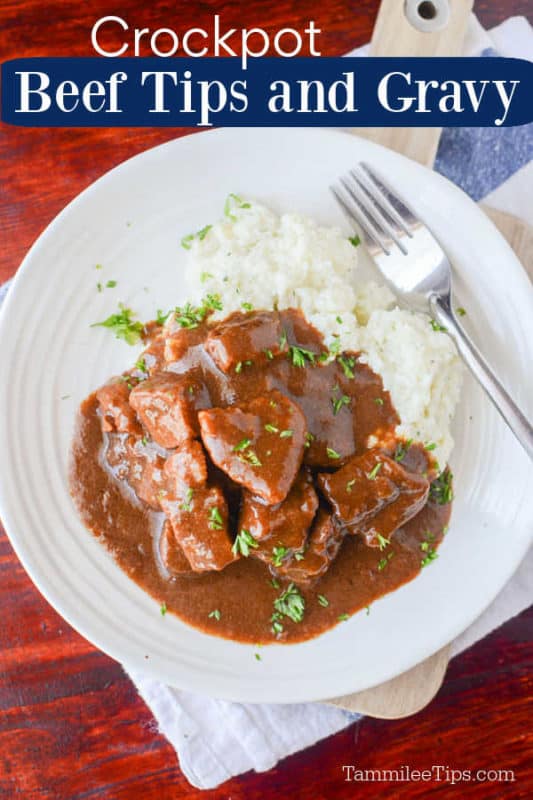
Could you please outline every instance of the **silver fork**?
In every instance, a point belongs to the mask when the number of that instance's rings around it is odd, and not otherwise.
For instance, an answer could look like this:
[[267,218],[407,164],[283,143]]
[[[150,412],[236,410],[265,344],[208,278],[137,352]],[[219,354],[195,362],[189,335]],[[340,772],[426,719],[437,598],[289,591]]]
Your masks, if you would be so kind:
[[452,306],[452,272],[447,256],[429,230],[394,192],[390,189],[368,164],[363,163],[340,179],[340,187],[331,187],[334,196],[352,224],[356,224],[361,232],[365,245],[385,280],[402,305],[416,311],[430,314],[436,324],[451,337],[463,359],[528,455],[533,459],[533,427],[512,399],[458,321]]

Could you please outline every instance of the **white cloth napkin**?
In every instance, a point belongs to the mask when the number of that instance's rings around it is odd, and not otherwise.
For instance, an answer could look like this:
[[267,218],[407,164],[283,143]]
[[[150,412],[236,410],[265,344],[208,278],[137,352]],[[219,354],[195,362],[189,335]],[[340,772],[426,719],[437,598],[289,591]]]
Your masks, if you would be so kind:
[[[250,770],[263,771],[272,767],[281,759],[343,729],[359,716],[324,704],[250,705],[229,702],[178,690],[159,683],[138,672],[130,672],[130,677],[154,715],[160,730],[176,750],[182,770],[190,783],[201,789],[213,788],[233,776]],[[533,207],[530,201],[533,180],[533,126],[517,129],[448,129],[443,132],[436,164],[437,169],[458,183],[476,199],[517,215],[533,225]],[[482,616],[452,644],[452,653],[457,654],[527,607],[531,601],[530,580],[533,568],[532,550],[512,579]],[[533,59],[533,32],[525,18],[511,18],[487,34],[472,15],[464,51],[465,55],[502,55]],[[348,55],[365,55],[366,47]],[[7,290],[5,286],[0,289],[0,304]]]

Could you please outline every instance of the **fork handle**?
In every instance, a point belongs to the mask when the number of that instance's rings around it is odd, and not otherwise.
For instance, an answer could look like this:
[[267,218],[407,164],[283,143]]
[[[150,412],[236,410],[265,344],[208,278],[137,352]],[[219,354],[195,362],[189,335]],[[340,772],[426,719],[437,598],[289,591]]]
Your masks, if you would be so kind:
[[445,328],[455,344],[461,356],[500,414],[528,455],[533,461],[533,427],[523,413],[510,396],[482,355],[457,320],[453,312],[449,296],[443,298],[433,294],[429,299],[430,310],[436,321]]

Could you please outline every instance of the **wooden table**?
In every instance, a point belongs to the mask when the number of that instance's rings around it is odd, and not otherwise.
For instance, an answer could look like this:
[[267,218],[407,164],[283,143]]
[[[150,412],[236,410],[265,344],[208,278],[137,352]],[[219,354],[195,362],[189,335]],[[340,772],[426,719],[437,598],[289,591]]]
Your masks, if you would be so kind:
[[[43,600],[16,559],[5,535],[0,529],[0,799],[83,800],[90,798],[160,800],[200,797],[182,776],[171,746],[154,730],[154,720],[119,665],[82,640]],[[442,798],[527,798],[533,793],[532,748],[529,739],[533,612],[517,617],[452,662],[444,686],[431,705],[412,719],[390,722],[367,719],[299,754],[287,759],[268,773],[244,775],[203,796],[249,800],[271,797],[314,798],[425,798],[430,792]],[[301,29],[310,18],[323,30],[321,41],[324,55],[340,54],[369,40],[378,4],[377,0],[290,0],[253,0],[246,6],[205,0],[197,4],[124,0],[115,3],[26,0],[5,2],[0,5],[2,59],[42,55],[92,55],[89,33],[92,23],[105,14],[120,14],[133,26],[186,28],[205,24],[212,13],[221,13],[227,25],[277,29],[288,25]],[[0,283],[13,275],[30,244],[63,206],[111,166],[151,146],[188,132],[182,129],[78,130],[31,130],[2,127],[0,146]],[[355,764],[364,769],[424,768],[437,763],[456,769],[502,768],[515,770],[515,784],[447,783],[345,783],[341,765]],[[475,5],[481,22],[489,27],[514,14],[531,12],[531,0],[483,0]]]

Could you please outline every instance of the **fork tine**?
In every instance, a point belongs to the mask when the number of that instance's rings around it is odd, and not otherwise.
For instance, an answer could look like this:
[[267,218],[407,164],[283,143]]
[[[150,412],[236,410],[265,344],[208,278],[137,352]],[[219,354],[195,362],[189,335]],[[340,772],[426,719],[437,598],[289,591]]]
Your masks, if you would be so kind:
[[398,226],[410,237],[412,237],[412,227],[419,223],[418,219],[411,210],[383,181],[370,166],[367,162],[361,162],[361,167],[375,187],[379,190],[381,197],[381,201],[386,207],[389,214]]
[[366,198],[361,197],[361,193],[357,184],[351,182],[351,175],[343,176],[339,179],[342,186],[349,197],[353,205],[365,220],[367,225],[370,225],[377,234],[379,243],[384,251],[389,255],[393,241],[389,231],[384,225],[380,224],[380,221],[376,214],[372,213],[372,209]]
[[353,168],[349,174],[361,190],[360,195],[360,202],[365,202],[369,212],[379,225],[379,226],[397,246],[405,256],[408,252],[400,237],[403,235],[403,225],[399,230],[394,220],[380,201],[380,197],[374,186],[368,184],[368,179]]
[[367,247],[382,249],[388,256],[389,252],[379,233],[368,218],[362,213],[362,209],[357,205],[353,201],[349,196],[346,200],[336,187],[332,186],[330,188],[337,201],[352,224],[355,223],[360,229],[363,235]]

